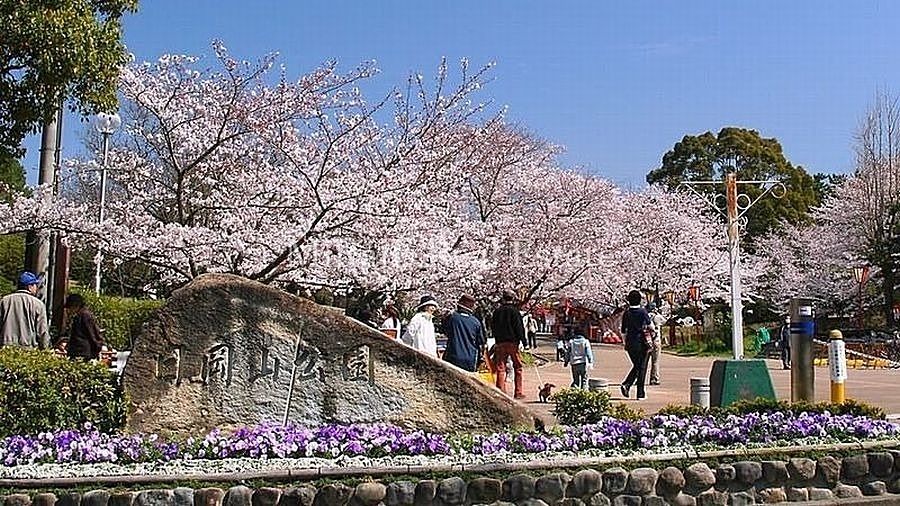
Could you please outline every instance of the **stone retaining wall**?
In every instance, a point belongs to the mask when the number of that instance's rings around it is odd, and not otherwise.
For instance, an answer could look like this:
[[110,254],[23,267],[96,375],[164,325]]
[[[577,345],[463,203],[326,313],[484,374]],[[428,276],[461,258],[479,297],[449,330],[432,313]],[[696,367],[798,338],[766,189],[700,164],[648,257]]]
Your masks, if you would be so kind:
[[95,490],[82,493],[71,492],[26,494],[18,493],[2,497],[2,506],[338,506],[343,505],[438,506],[488,504],[525,506],[584,505],[660,506],[665,505],[733,505],[805,501],[816,501],[900,494],[900,449],[863,453],[846,457],[825,456],[815,459],[798,457],[785,460],[740,461],[726,464],[695,463],[679,467],[672,465],[661,468],[641,467],[629,470],[619,467],[582,469],[577,471],[511,475],[504,479],[472,475],[465,478],[455,476],[438,480],[398,481],[387,478],[350,485],[344,483],[310,484],[252,489],[242,485],[233,487],[156,489],[139,491]]

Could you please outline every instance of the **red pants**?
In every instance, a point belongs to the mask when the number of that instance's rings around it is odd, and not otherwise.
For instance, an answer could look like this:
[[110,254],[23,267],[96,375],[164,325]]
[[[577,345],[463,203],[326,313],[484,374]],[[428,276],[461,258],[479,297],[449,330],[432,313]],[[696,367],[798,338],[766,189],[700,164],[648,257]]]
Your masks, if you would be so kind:
[[515,390],[514,395],[515,398],[524,398],[523,387],[523,366],[518,351],[518,343],[506,342],[502,342],[495,345],[495,366],[497,370],[496,379],[496,386],[505,393],[508,394],[506,387],[507,365],[507,358],[511,357],[513,365]]

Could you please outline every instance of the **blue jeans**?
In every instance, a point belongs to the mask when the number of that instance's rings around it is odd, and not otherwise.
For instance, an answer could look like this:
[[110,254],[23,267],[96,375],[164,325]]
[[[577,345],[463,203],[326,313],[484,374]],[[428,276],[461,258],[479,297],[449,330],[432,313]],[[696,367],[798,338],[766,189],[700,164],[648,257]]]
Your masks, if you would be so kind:
[[587,389],[587,365],[585,362],[580,364],[572,364],[571,367],[573,381],[572,382],[571,387],[574,388]]

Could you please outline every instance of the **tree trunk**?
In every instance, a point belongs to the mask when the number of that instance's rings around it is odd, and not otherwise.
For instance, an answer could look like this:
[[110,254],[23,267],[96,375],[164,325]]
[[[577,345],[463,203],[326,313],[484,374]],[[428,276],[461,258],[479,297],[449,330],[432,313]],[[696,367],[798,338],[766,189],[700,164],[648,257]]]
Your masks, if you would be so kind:
[[894,302],[894,288],[896,285],[896,263],[891,260],[887,260],[881,267],[882,271],[882,283],[883,307],[885,319],[888,328],[893,328],[895,321],[893,310]]

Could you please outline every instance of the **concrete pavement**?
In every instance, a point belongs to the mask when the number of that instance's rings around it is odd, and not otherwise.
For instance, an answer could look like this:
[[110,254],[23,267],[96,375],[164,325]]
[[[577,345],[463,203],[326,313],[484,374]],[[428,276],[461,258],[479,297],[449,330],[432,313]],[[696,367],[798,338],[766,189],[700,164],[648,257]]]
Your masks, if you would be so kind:
[[[622,345],[600,345],[594,344],[592,348],[595,360],[594,370],[588,372],[591,378],[608,378],[612,400],[625,402],[632,407],[639,407],[647,413],[653,413],[667,404],[689,404],[690,387],[689,383],[690,377],[708,377],[715,357],[685,357],[663,353],[660,360],[661,386],[647,386],[647,398],[640,401],[634,399],[635,391],[632,387],[631,399],[623,398],[617,387],[632,367]],[[846,385],[846,397],[880,406],[888,413],[900,413],[900,370],[891,369],[861,370],[849,369]],[[537,413],[552,419],[552,404],[538,403],[538,390],[546,381],[560,388],[569,386],[571,382],[570,368],[564,368],[562,362],[555,362],[555,341],[539,339],[536,353],[550,361],[541,367],[525,366],[524,377],[525,403]],[[790,399],[790,371],[782,369],[779,360],[766,360],[777,396],[784,399]],[[831,395],[828,368],[816,367],[815,391],[817,400],[829,400]]]

